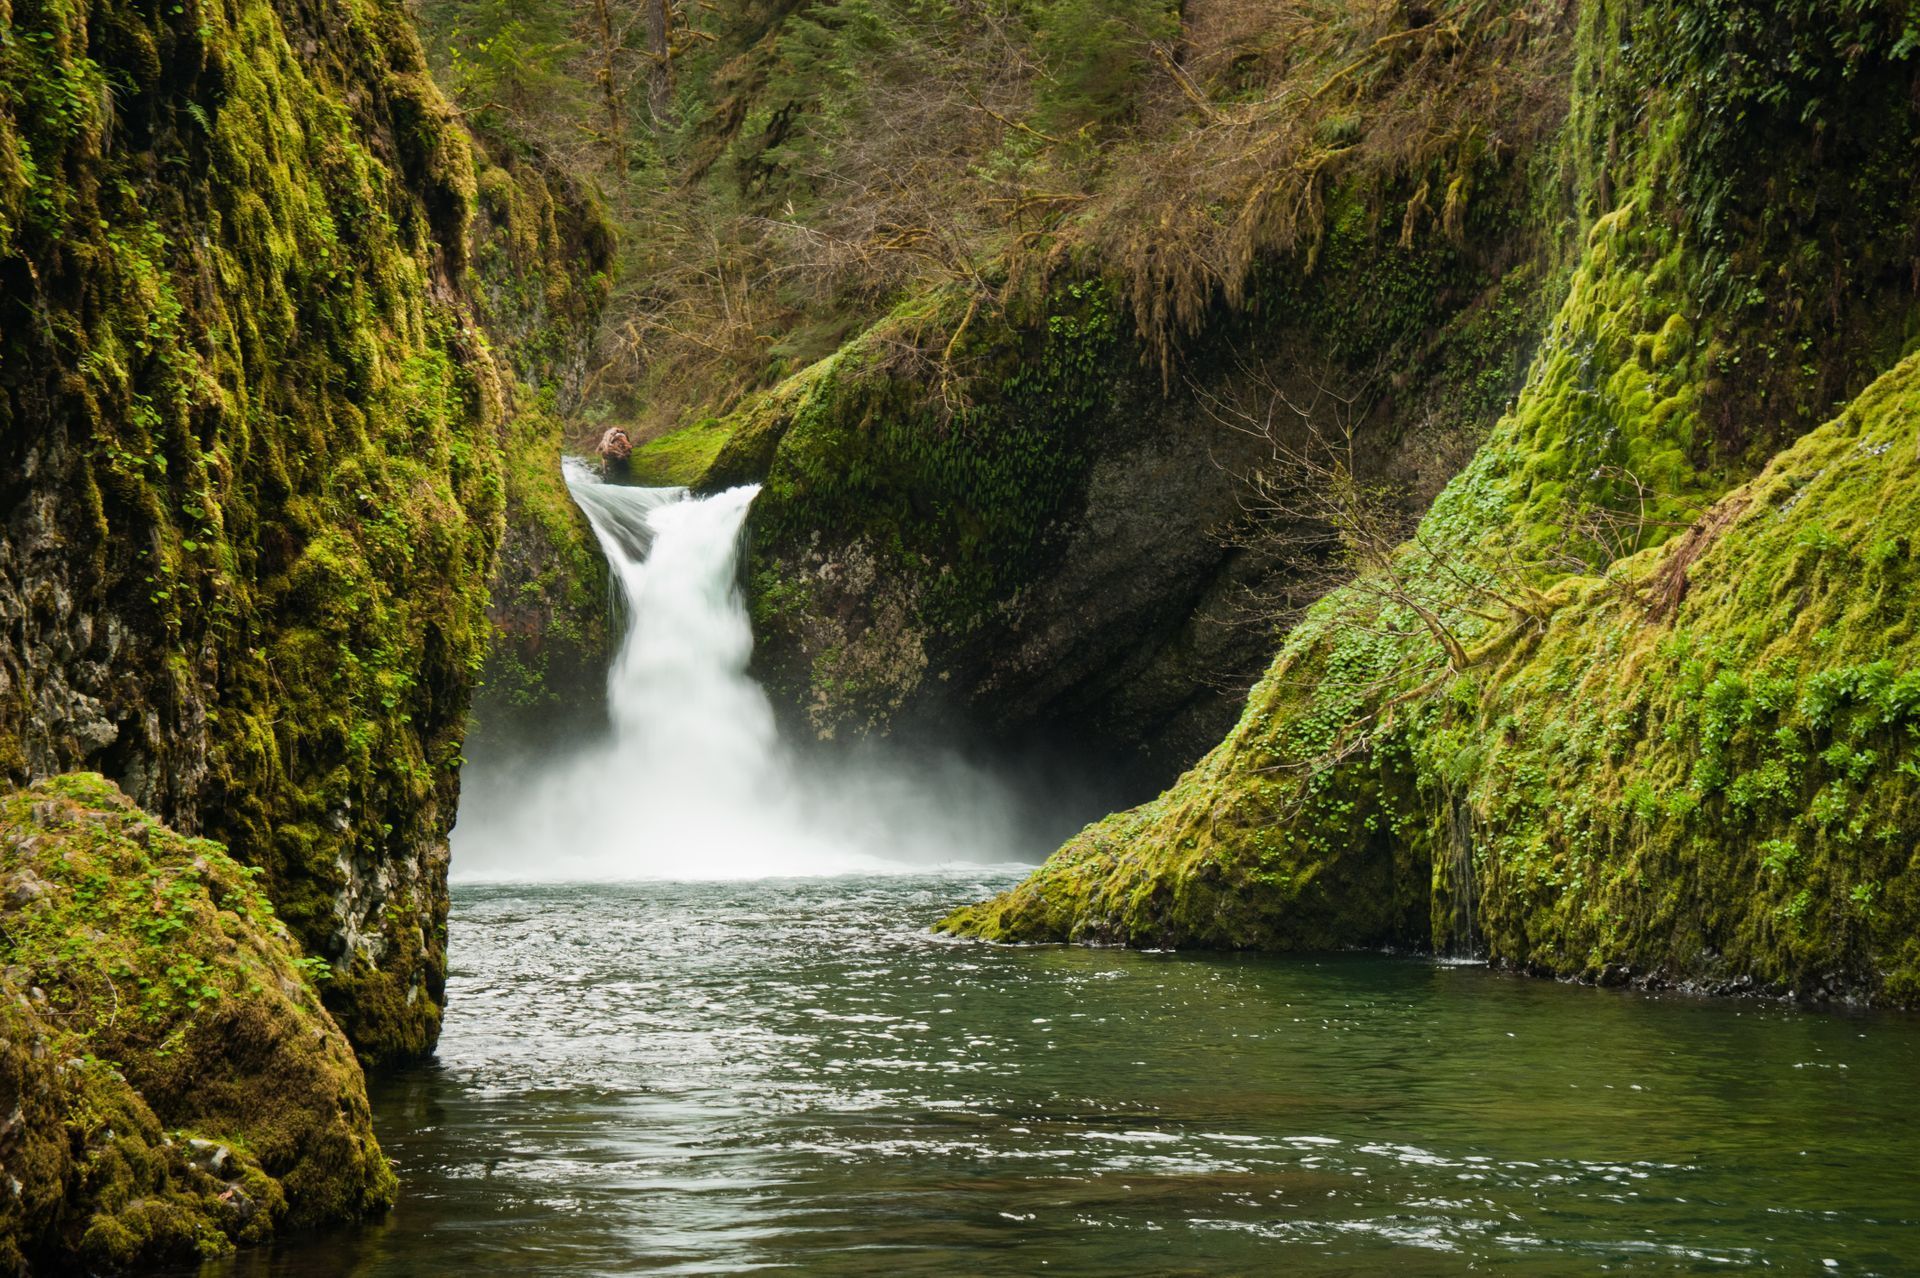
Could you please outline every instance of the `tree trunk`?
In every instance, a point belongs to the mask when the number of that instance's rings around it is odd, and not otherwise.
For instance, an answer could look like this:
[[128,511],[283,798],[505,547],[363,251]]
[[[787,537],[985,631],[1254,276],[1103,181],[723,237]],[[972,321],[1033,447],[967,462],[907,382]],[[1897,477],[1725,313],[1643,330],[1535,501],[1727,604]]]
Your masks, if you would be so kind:
[[[611,162],[617,177],[624,179],[628,165],[624,115],[624,95],[616,74],[617,39],[615,34],[608,0],[594,0],[594,13],[601,45],[601,59],[596,75],[605,101],[607,138]],[[650,6],[656,1],[648,0]]]
[[673,121],[671,28],[672,18],[669,6],[670,0],[644,0],[649,60],[649,107],[656,133],[662,132]]

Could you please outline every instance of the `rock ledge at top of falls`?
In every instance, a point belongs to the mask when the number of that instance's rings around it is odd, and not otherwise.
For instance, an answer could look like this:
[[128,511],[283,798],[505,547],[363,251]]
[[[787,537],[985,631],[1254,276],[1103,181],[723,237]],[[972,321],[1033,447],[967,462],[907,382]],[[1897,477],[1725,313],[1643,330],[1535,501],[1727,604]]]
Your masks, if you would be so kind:
[[362,1218],[391,1206],[396,1181],[374,1138],[361,1068],[308,978],[322,966],[306,960],[249,871],[211,841],[183,837],[146,815],[98,774],[68,774],[0,798],[0,1102],[0,1272],[97,1272],[212,1256],[282,1231]]

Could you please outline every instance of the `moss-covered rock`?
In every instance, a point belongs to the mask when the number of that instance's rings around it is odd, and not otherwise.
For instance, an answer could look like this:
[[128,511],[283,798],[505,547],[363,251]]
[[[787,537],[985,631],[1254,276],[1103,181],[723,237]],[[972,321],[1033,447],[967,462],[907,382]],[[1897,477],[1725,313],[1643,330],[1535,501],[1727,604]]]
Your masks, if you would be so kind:
[[477,145],[472,294],[483,325],[517,375],[524,396],[531,393],[537,407],[564,416],[579,411],[585,398],[589,357],[598,337],[598,321],[611,291],[616,247],[612,228],[595,193],[548,160],[521,154],[507,141],[489,139]]
[[[946,931],[1002,939],[1297,948],[1389,944],[1468,948],[1535,971],[1915,1001],[1912,729],[1906,704],[1914,666],[1904,549],[1920,516],[1909,499],[1920,422],[1914,320],[1911,229],[1920,215],[1912,30],[1889,12],[1645,0],[1584,10],[1570,143],[1589,223],[1581,264],[1517,406],[1438,501],[1400,561],[1412,584],[1359,583],[1329,596],[1292,635],[1227,739],[1157,801],[1092,826],[1013,892],[945,919]],[[1462,651],[1442,653],[1431,621],[1452,630]],[[1756,478],[1751,458],[1791,442]]]
[[517,363],[530,374],[564,365],[565,327],[605,286],[571,278],[570,258],[514,293],[516,273],[567,235],[564,198],[500,199],[522,176],[486,166],[429,78],[402,5],[383,0],[316,6],[261,0],[207,0],[157,8],[111,0],[30,0],[0,6],[0,510],[0,770],[15,780],[95,767],[182,831],[214,835],[251,866],[306,948],[335,967],[324,997],[369,1060],[420,1054],[436,1041],[444,969],[445,835],[453,817],[465,710],[487,637],[487,592],[506,501],[500,458],[512,380],[476,322],[469,266],[488,280],[478,309],[528,350]]
[[491,597],[493,635],[482,670],[471,729],[475,749],[492,742],[516,746],[539,745],[604,720],[605,674],[610,652],[608,579],[605,561],[589,524],[570,496],[562,462],[563,422],[554,412],[524,398],[506,430],[504,464],[509,529],[502,542]]
[[1908,1006],[1920,1001],[1920,956],[1911,922],[1919,908],[1920,653],[1910,621],[1920,603],[1908,545],[1920,537],[1920,355],[1875,382],[1844,414],[1780,455],[1761,476],[1721,498],[1688,535],[1619,563],[1610,578],[1571,578],[1552,589],[1543,621],[1487,646],[1484,667],[1403,704],[1360,757],[1295,784],[1287,764],[1303,738],[1330,725],[1322,690],[1337,637],[1321,631],[1288,650],[1233,735],[1164,797],[1091,827],[1013,893],[945,919],[943,929],[983,937],[1303,949],[1375,944],[1455,945],[1541,972],[1864,997]]
[[734,425],[716,418],[706,418],[643,442],[633,450],[629,460],[629,480],[634,484],[659,487],[692,486],[713,471],[718,457],[731,441]]
[[[1400,487],[1413,510],[1424,505],[1518,387],[1533,338],[1555,294],[1554,236],[1525,202],[1519,214],[1490,201],[1465,240],[1400,245],[1384,221],[1352,193],[1337,201],[1311,270],[1297,257],[1270,262],[1244,312],[1222,307],[1187,352],[1190,381],[1168,389],[1151,366],[1108,278],[1058,284],[1032,309],[985,317],[954,294],[924,298],[736,411],[703,487],[765,477],[750,523],[756,671],[818,736],[856,736],[933,723],[1002,738],[1036,737],[1117,757],[1162,782],[1229,727],[1242,693],[1271,652],[1272,626],[1247,601],[1300,589],[1301,568],[1246,549],[1246,475],[1270,463],[1270,443],[1218,407],[1249,387],[1255,364],[1305,398],[1317,380],[1366,389],[1358,446],[1369,473]],[[1539,177],[1519,160],[1486,178],[1524,194]]]
[[529,743],[573,731],[603,715],[604,672],[610,654],[605,564],[590,528],[568,493],[561,465],[569,421],[582,410],[588,357],[610,286],[614,247],[611,231],[593,195],[555,167],[494,140],[481,154],[473,277],[477,306],[487,331],[498,337],[518,376],[507,397],[501,433],[505,523],[488,599],[491,630],[470,729],[483,749],[489,737]]
[[0,1105],[10,1112],[0,1134],[0,1270],[60,1273],[78,1265],[95,1272],[215,1255],[287,1230],[358,1219],[391,1206],[396,1180],[375,1143],[360,1065],[309,981],[329,968],[305,957],[261,890],[259,871],[236,863],[216,842],[182,837],[152,819],[98,774],[68,774],[0,797]]

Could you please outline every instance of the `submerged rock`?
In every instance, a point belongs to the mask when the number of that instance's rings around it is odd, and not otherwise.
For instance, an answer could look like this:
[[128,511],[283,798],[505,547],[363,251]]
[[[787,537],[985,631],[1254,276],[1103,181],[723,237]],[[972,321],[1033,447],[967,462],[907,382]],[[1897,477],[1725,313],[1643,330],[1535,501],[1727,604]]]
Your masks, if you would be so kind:
[[251,873],[210,841],[183,837],[155,821],[98,774],[68,774],[0,798],[0,872],[41,885],[37,895],[0,901],[0,1144],[0,1272],[57,1273],[191,1260],[263,1241],[279,1230],[347,1221],[385,1211],[393,1201],[396,1181],[375,1140],[360,1065],[307,977],[325,966],[303,958]]

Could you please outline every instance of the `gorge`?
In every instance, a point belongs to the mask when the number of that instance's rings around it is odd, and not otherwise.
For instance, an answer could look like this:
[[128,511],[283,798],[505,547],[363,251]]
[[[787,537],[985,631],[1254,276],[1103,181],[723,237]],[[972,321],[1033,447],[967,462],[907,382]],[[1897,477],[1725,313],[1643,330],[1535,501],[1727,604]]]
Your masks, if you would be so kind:
[[0,1],[0,1271],[26,1273],[735,1272],[1574,1272],[1768,1266],[1898,1274],[1920,1263],[1906,1091],[1920,1047],[1920,576],[1920,11],[1911,0],[712,0]]
[[1500,976],[1476,962],[1360,954],[1288,959],[953,945],[926,933],[942,908],[1015,883],[1023,866],[973,863],[1044,845],[984,820],[939,822],[943,809],[986,816],[981,785],[947,786],[871,753],[861,774],[810,768],[777,739],[763,693],[744,675],[748,644],[736,568],[751,487],[696,500],[680,489],[611,488],[575,468],[570,480],[606,548],[627,613],[609,684],[614,733],[526,786],[483,760],[470,764],[454,852],[447,1023],[435,1060],[370,1081],[376,1121],[407,1195],[388,1220],[343,1238],[296,1239],[200,1273],[401,1275],[500,1268],[599,1273],[771,1268],[830,1274],[1220,1271],[1467,1273],[1502,1264],[1541,1274],[1697,1270],[1701,1265],[1898,1273],[1911,1245],[1915,1133],[1903,1110],[1920,1038],[1912,1019],[1625,996]]

